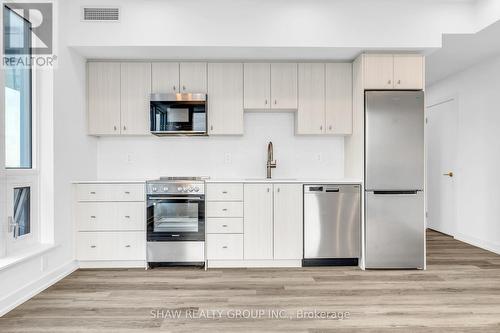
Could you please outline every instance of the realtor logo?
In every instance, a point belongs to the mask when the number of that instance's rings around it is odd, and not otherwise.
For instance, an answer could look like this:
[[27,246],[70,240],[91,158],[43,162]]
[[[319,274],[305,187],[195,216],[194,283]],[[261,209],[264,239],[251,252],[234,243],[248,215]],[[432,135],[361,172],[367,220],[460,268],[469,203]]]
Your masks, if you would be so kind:
[[53,54],[53,3],[49,2],[38,2],[34,3],[20,2],[3,2],[3,26],[4,30],[3,37],[4,53],[3,66],[46,66],[53,67],[53,61],[57,58]]

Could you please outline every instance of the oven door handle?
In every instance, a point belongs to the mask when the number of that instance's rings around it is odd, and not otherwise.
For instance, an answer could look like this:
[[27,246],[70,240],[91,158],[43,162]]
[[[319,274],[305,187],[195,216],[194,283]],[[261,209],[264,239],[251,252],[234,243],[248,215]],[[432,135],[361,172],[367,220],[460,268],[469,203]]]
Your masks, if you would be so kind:
[[148,200],[154,201],[157,200],[191,200],[200,201],[204,200],[203,198],[199,197],[172,197],[164,196],[158,197],[160,196],[157,196],[153,197],[148,197]]

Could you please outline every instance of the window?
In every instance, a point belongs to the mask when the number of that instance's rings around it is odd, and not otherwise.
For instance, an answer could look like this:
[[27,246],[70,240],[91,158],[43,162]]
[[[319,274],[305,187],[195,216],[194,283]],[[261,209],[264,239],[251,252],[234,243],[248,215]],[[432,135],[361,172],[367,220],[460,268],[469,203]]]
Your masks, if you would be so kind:
[[[5,72],[5,168],[32,169],[32,70],[30,65],[21,63],[17,65],[5,65]],[[9,56],[31,55],[31,23],[10,9],[6,5],[3,12],[4,26],[4,55]]]
[[31,229],[31,205],[30,196],[31,188],[27,186],[25,187],[18,187],[14,188],[13,213],[13,222],[16,228],[15,237],[23,236],[29,234]]

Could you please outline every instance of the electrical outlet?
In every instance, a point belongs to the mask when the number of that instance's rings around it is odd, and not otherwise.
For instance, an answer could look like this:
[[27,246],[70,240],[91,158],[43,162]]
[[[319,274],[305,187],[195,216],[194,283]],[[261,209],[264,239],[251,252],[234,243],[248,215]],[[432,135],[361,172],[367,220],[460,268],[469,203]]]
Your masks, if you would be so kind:
[[318,152],[316,155],[316,158],[318,162],[322,162],[323,160],[323,154],[322,152]]
[[132,163],[132,156],[131,154],[127,154],[126,161],[128,164]]
[[224,154],[224,163],[227,164],[231,164],[232,162],[232,157],[231,153],[227,152],[225,153]]

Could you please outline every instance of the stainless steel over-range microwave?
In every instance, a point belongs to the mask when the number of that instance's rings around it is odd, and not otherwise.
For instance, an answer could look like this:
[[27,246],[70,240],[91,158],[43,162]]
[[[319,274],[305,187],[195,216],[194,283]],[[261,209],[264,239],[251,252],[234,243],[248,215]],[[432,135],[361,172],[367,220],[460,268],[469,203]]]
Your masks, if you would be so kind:
[[203,93],[163,93],[159,94],[151,94],[150,101],[150,129],[152,134],[160,136],[175,135],[207,135],[207,95]]

